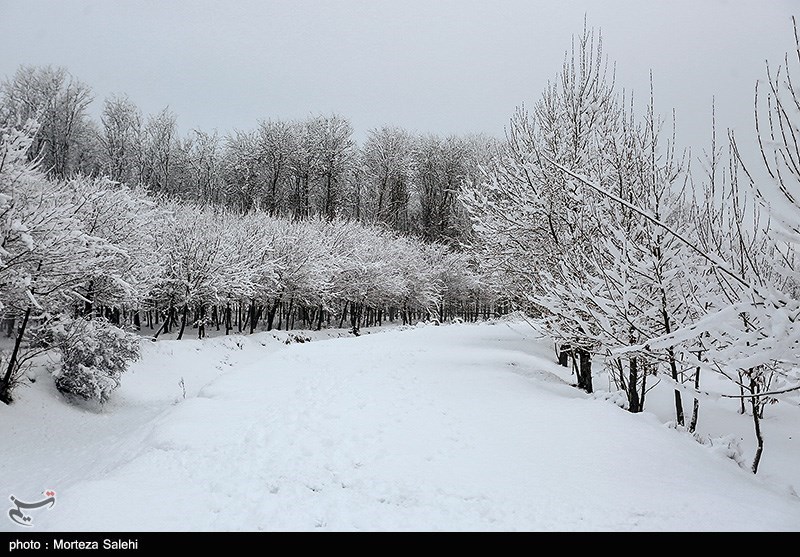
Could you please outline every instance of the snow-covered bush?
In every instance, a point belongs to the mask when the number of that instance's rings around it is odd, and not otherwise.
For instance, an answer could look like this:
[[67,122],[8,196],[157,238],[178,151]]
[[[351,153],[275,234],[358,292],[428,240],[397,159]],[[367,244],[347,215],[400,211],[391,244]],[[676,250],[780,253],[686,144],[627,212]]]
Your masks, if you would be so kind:
[[127,369],[130,362],[138,359],[140,352],[140,340],[136,335],[123,330],[102,318],[89,319],[61,320],[54,330],[54,337],[61,355],[61,366],[55,376],[56,387],[63,393],[71,394],[87,400],[97,400],[102,403],[108,400],[112,391],[120,385],[120,377]]

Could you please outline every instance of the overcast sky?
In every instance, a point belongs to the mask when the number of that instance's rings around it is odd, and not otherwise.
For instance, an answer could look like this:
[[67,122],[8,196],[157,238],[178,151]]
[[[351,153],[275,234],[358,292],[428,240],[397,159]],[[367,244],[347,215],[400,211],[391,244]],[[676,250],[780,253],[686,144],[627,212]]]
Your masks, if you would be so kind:
[[719,125],[751,132],[753,83],[764,74],[764,59],[779,61],[792,44],[791,14],[798,0],[605,0],[599,1],[465,0],[0,0],[0,76],[11,76],[19,64],[61,65],[94,88],[96,112],[109,93],[127,93],[147,114],[168,106],[177,114],[181,129],[219,130],[246,129],[267,118],[302,118],[313,114],[337,112],[351,119],[360,141],[370,128],[391,124],[419,132],[444,134],[478,132],[501,135],[510,116],[520,103],[532,104],[560,65],[573,35],[581,32],[585,15],[589,25],[602,31],[606,55],[617,65],[617,86],[645,94],[651,68],[654,74],[657,109],[665,113],[677,110],[678,134],[695,146],[708,136],[712,96],[716,95]]

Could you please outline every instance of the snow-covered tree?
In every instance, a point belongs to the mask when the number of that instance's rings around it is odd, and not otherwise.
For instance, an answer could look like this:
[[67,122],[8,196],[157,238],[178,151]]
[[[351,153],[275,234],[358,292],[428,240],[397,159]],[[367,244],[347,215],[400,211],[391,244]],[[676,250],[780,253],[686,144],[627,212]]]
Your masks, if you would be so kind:
[[101,116],[102,128],[99,138],[101,149],[102,172],[112,180],[134,186],[138,183],[137,167],[142,156],[142,114],[136,105],[126,96],[111,96],[105,100]]
[[65,177],[81,169],[80,159],[87,152],[87,141],[94,136],[87,114],[87,109],[93,99],[91,88],[68,72],[66,68],[47,66],[40,67],[23,65],[19,67],[13,76],[0,84],[0,119],[0,126],[8,127],[24,125],[28,120],[36,120],[40,124],[27,154],[31,160],[40,160],[42,171],[56,177]]
[[231,232],[231,226],[237,226],[236,217],[227,210],[184,203],[172,202],[168,207],[171,217],[162,229],[160,238],[169,248],[166,253],[165,269],[160,281],[154,286],[152,297],[158,307],[167,309],[167,317],[162,327],[168,327],[170,319],[180,314],[180,324],[178,339],[182,338],[190,311],[194,311],[200,320],[212,306],[229,299],[245,299],[252,296],[254,275],[260,272],[260,268],[254,264],[252,258],[258,255],[258,251],[249,249],[248,243],[238,243],[242,238],[241,232]]
[[0,400],[10,401],[10,391],[21,370],[23,343],[33,322],[37,329],[54,315],[67,310],[86,298],[81,291],[87,281],[109,269],[110,262],[120,259],[124,247],[87,231],[83,220],[81,200],[75,194],[74,182],[52,181],[34,164],[24,160],[34,136],[30,131],[5,129],[0,144],[0,188],[3,194],[5,208],[3,212],[0,268],[0,298],[5,318],[19,323],[13,349],[4,364],[5,369],[0,377]]
[[363,165],[366,181],[367,195],[371,200],[364,216],[370,222],[380,222],[385,223],[395,230],[406,231],[410,229],[409,205],[413,175],[413,153],[414,141],[410,134],[401,128],[392,127],[369,130],[367,139],[363,147]]
[[[464,189],[460,197],[472,219],[482,263],[495,281],[501,281],[509,298],[532,313],[546,312],[549,331],[561,345],[576,355],[580,363],[576,371],[579,388],[592,392],[591,354],[598,349],[596,325],[580,309],[587,286],[586,277],[591,268],[587,256],[598,237],[603,237],[602,219],[596,217],[595,195],[587,195],[559,170],[559,164],[575,168],[609,187],[613,186],[608,160],[609,146],[619,125],[621,113],[602,54],[602,41],[586,28],[582,35],[574,40],[573,49],[555,80],[550,83],[531,113],[521,107],[511,120],[506,144],[494,163],[487,168],[485,180]],[[558,297],[550,296],[557,290]]]

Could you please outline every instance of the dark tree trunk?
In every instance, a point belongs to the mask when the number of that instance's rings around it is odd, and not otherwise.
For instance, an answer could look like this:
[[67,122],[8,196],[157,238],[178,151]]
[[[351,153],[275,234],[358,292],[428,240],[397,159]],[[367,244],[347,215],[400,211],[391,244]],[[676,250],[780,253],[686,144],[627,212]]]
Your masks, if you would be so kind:
[[201,339],[205,337],[205,313],[206,311],[205,306],[200,306],[198,313],[197,324],[198,322],[198,339]]
[[593,391],[591,367],[592,365],[591,353],[587,350],[579,348],[575,351],[579,361],[577,383],[577,387],[591,394]]
[[645,362],[642,362],[642,371],[641,375],[642,379],[642,385],[641,389],[640,394],[639,408],[643,411],[645,407],[645,397],[647,389],[646,387],[647,381],[647,377],[649,372],[649,368]]
[[360,332],[361,317],[363,309],[363,304],[353,304],[351,311],[351,324],[352,328],[351,330],[354,335],[359,336]]
[[254,333],[257,326],[257,317],[256,313],[257,309],[255,301],[251,301],[249,308],[250,334]]
[[745,393],[743,385],[743,376],[741,372],[738,373],[739,378],[740,392],[740,402],[739,413],[743,415],[746,413],[745,400]]
[[285,323],[285,330],[288,331],[290,330],[290,318],[292,314],[293,308],[293,298],[291,298],[289,302],[287,312],[286,310]]
[[134,327],[138,330],[141,330],[140,312],[137,308],[133,313],[133,323]]
[[182,336],[183,336],[187,319],[188,311],[188,304],[184,304],[182,312],[180,330],[176,340],[182,340]]
[[220,329],[220,323],[218,306],[215,304],[212,308],[212,321],[215,328],[218,332]]
[[0,381],[0,402],[7,404],[12,403],[11,390],[13,378],[13,374],[16,368],[21,344],[32,309],[29,305],[26,310],[15,340],[14,346],[9,360],[7,368],[3,377]]
[[638,365],[638,359],[632,356],[629,360],[628,398],[629,406],[629,411],[632,413],[638,413],[642,411],[642,409],[639,405],[639,395],[637,391],[638,378],[639,374]]
[[759,391],[757,383],[753,377],[752,371],[749,379],[751,395],[750,400],[757,443],[757,447],[751,468],[753,475],[757,473],[764,446],[764,441],[760,425],[759,410],[760,402],[758,397],[756,396]]
[[[693,400],[693,404],[692,415],[689,427],[689,432],[693,433],[695,432],[699,416],[699,401],[696,395]],[[696,367],[694,386],[696,390],[699,390],[700,372],[700,367]]]
[[170,329],[170,323],[172,316],[173,309],[171,305],[168,309],[167,313],[164,317],[162,328],[162,332],[169,335]]
[[560,347],[558,354],[558,360],[559,364],[563,367],[568,367],[569,358],[574,358],[574,355],[570,346],[566,344]]
[[232,328],[232,312],[230,302],[227,302],[225,310],[225,335],[229,335]]
[[348,312],[349,301],[346,301],[343,309],[339,324],[339,329],[343,328],[343,325],[346,319]]
[[[676,413],[676,420],[679,426],[684,426],[685,421],[680,391],[675,388],[674,394]],[[671,348],[667,348],[667,352],[668,354],[672,378],[677,384],[679,381],[679,377],[674,354]]]
[[324,312],[323,310],[323,306],[320,304],[318,311],[319,312],[317,322],[316,329],[317,331],[321,331],[323,322],[323,316]]
[[158,330],[155,333],[153,337],[154,340],[158,338],[161,333],[163,332],[167,333],[167,325],[168,321],[166,318],[162,323]]
[[267,320],[267,331],[271,331],[273,329],[274,319],[279,307],[280,303],[280,296],[274,300],[274,301],[270,306],[268,311]]

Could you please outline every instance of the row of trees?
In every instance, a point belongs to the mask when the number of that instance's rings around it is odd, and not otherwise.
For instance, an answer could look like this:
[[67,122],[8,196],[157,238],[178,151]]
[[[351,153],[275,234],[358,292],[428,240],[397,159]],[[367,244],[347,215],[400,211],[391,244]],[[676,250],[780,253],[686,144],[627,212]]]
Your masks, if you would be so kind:
[[[592,392],[591,357],[601,355],[617,388],[624,392],[630,412],[641,412],[654,381],[666,381],[674,387],[676,425],[695,431],[704,391],[700,376],[711,372],[730,386],[720,395],[740,400],[740,411],[752,414],[758,446],[751,468],[756,473],[764,445],[760,425],[765,406],[799,389],[800,339],[797,321],[800,316],[800,277],[797,267],[800,167],[800,103],[786,65],[768,75],[768,94],[757,92],[757,129],[761,144],[761,160],[742,157],[732,133],[720,142],[713,124],[711,145],[698,169],[690,169],[691,157],[675,152],[674,129],[667,134],[652,102],[637,113],[632,98],[615,91],[599,35],[586,28],[573,45],[572,54],[531,111],[520,108],[511,120],[507,142],[482,179],[464,190],[461,197],[471,216],[477,239],[474,247],[497,290],[540,318],[558,344],[561,363],[573,362],[579,387]],[[686,396],[692,397],[691,414],[685,407]]]
[[244,212],[258,208],[270,215],[291,218],[353,219],[366,224],[384,224],[397,231],[456,245],[468,232],[469,224],[456,200],[460,182],[476,177],[479,166],[489,159],[495,142],[488,137],[419,135],[394,126],[371,130],[362,146],[356,144],[350,122],[338,114],[316,116],[300,121],[265,120],[252,130],[235,130],[226,135],[196,130],[184,136],[179,133],[175,114],[167,109],[147,117],[127,96],[111,96],[104,101],[99,122],[89,116],[93,95],[91,88],[63,68],[22,66],[0,85],[0,126],[18,126],[33,118],[41,123],[29,151],[30,160],[41,160],[41,168],[51,177],[63,179],[78,175],[101,176],[132,186],[140,186],[152,193],[202,203],[210,202]]
[[[154,336],[176,328],[180,339],[189,325],[202,337],[207,326],[225,327],[226,333],[276,327],[343,325],[346,319],[356,335],[364,323],[377,324],[386,319],[476,318],[490,301],[482,295],[480,282],[466,253],[397,233],[386,228],[342,219],[307,218],[302,220],[274,216],[259,208],[243,212],[219,205],[181,201],[167,196],[154,196],[141,186],[129,187],[111,179],[83,176],[63,180],[49,176],[27,155],[39,136],[35,127],[25,129],[5,128],[0,131],[0,307],[14,349],[3,356],[0,398],[6,402],[26,363],[39,349],[51,347],[55,330],[64,331],[66,319],[102,318],[113,324],[154,328]],[[92,326],[68,325],[70,331],[93,331]],[[102,328],[103,338],[118,338]],[[67,378],[61,384],[76,383]]]

